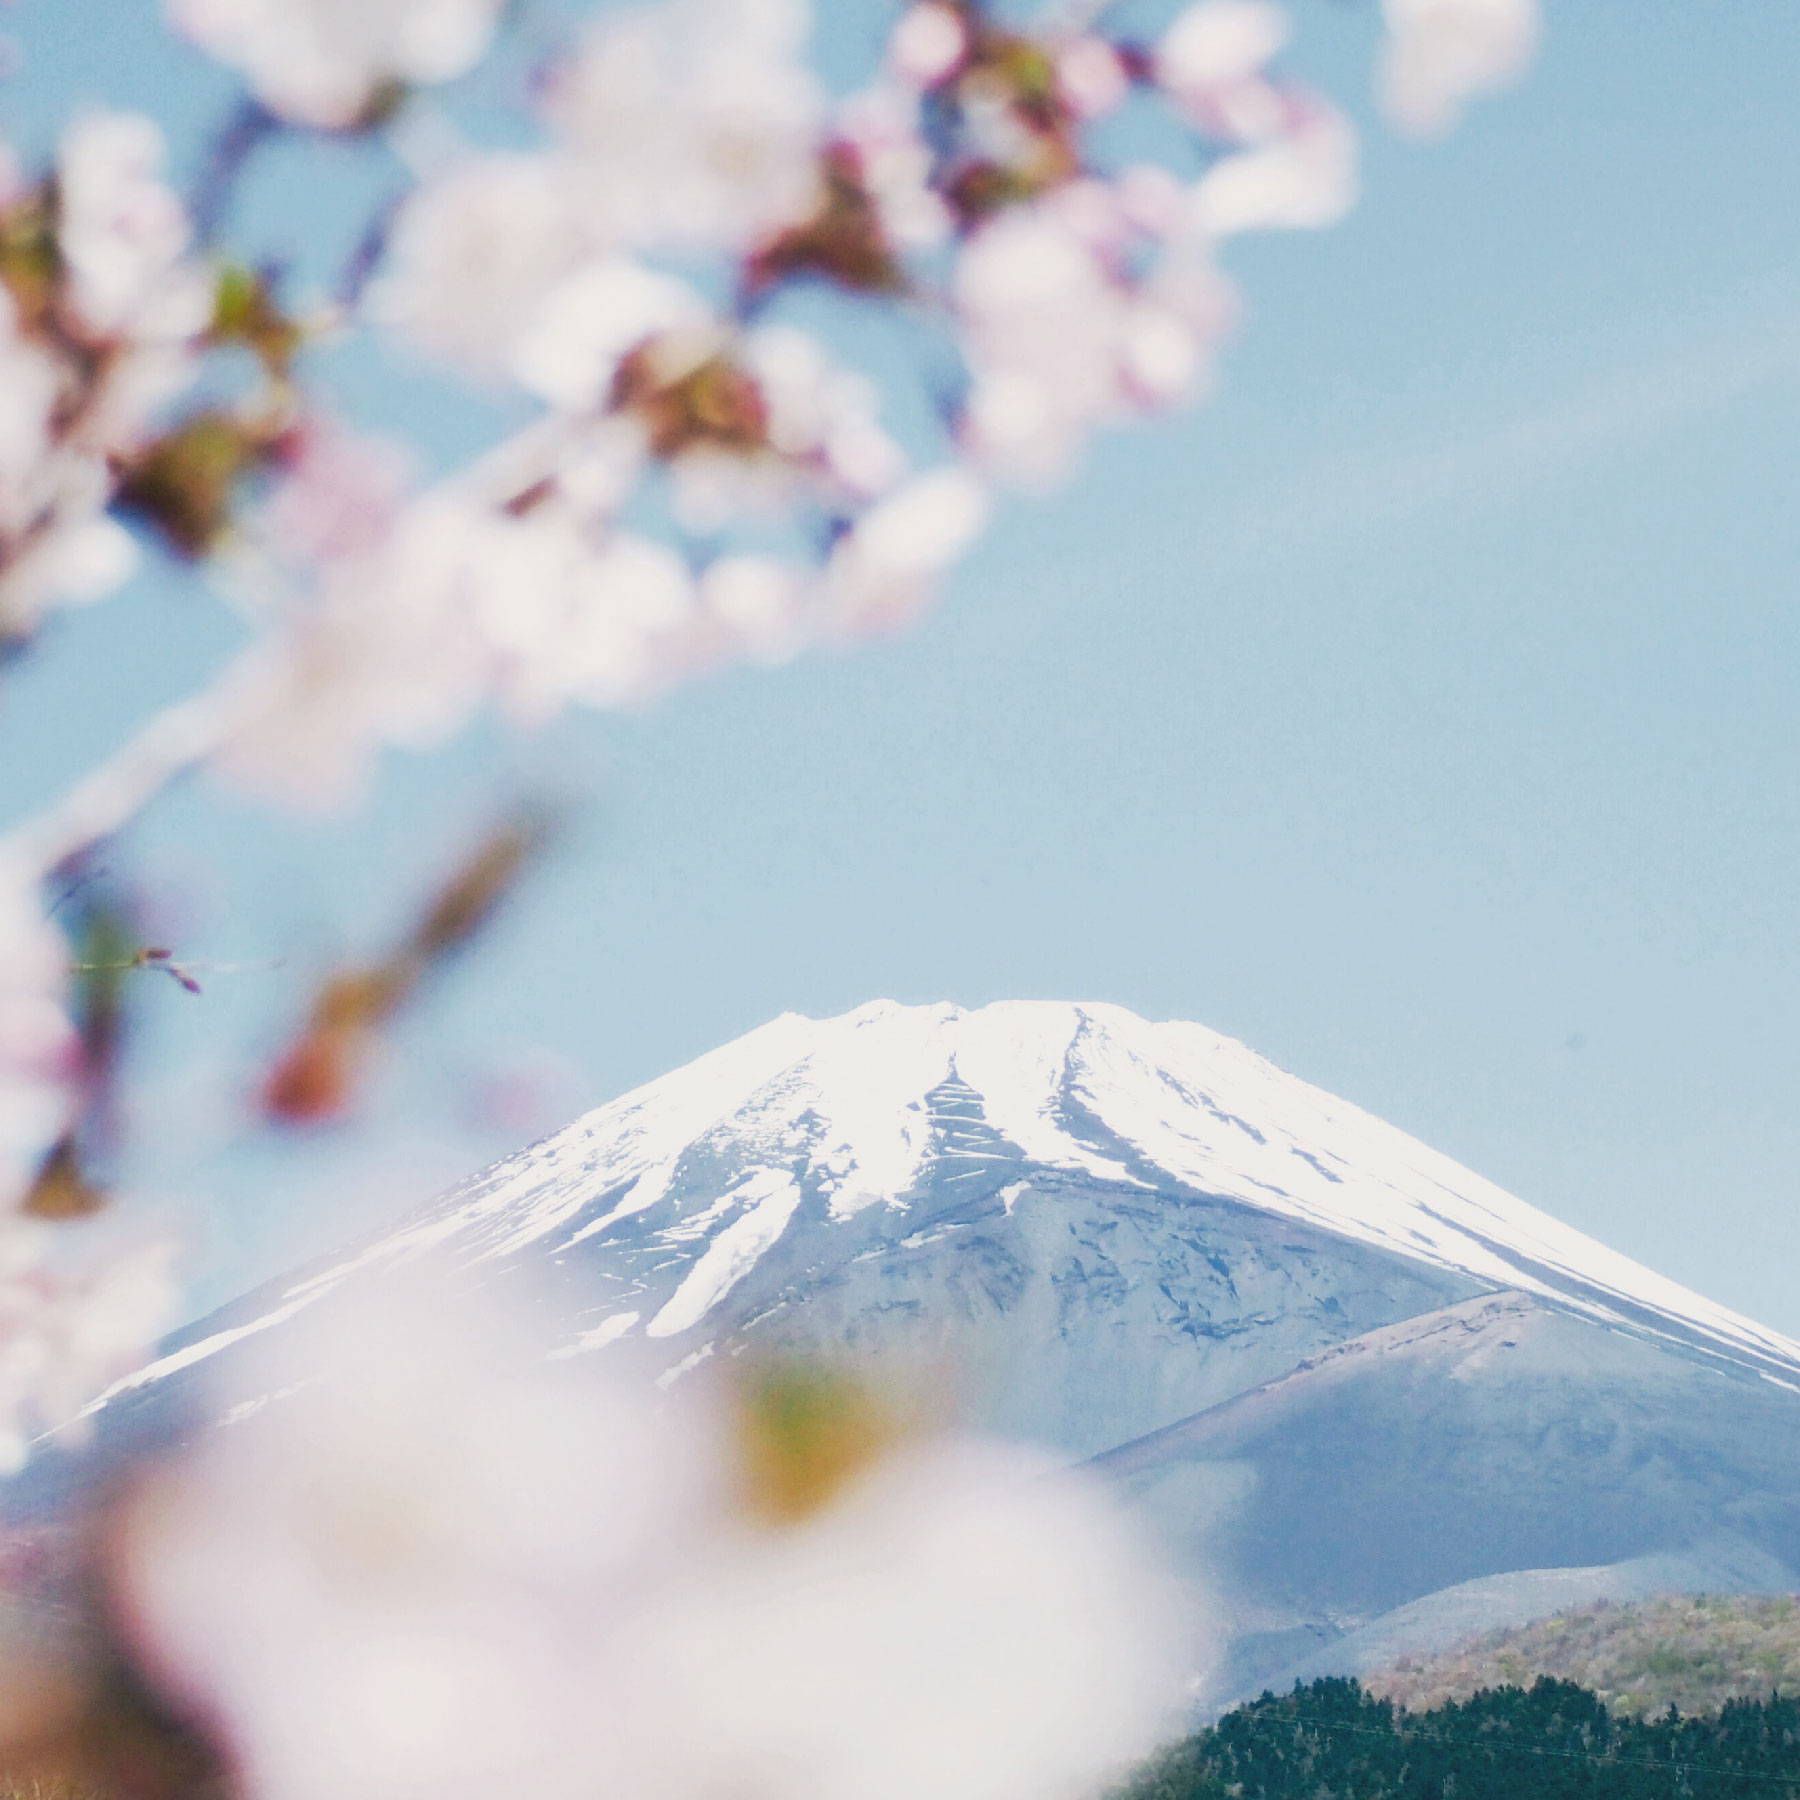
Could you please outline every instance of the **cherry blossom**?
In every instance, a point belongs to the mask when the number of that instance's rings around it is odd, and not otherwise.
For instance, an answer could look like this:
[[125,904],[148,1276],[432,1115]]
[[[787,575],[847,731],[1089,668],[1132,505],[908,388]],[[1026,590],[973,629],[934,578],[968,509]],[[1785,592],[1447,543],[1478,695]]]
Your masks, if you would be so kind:
[[842,104],[836,118],[836,142],[852,160],[856,177],[874,204],[887,245],[902,253],[941,245],[950,237],[954,214],[933,183],[934,155],[922,132],[917,96],[893,84],[881,84],[852,96]]
[[70,309],[85,329],[103,339],[130,333],[180,341],[195,337],[210,317],[211,291],[197,270],[183,262],[192,232],[185,207],[163,179],[165,148],[160,130],[149,119],[137,114],[91,113],[76,121],[64,136],[58,157],[57,239],[66,272]]
[[280,117],[305,126],[339,130],[361,123],[389,87],[439,83],[466,73],[486,51],[505,0],[165,0],[170,22],[206,51],[242,72],[259,101]]
[[41,1158],[69,1115],[79,1051],[65,1005],[70,956],[66,942],[47,918],[30,873],[0,861],[0,1217],[21,1199]]
[[97,598],[117,587],[136,563],[132,539],[106,512],[117,488],[117,471],[145,442],[161,409],[193,378],[197,341],[212,316],[211,283],[187,254],[190,229],[184,206],[162,178],[163,141],[152,121],[137,115],[89,111],[68,128],[59,147],[54,194],[9,177],[0,206],[17,248],[8,276],[0,276],[0,638],[28,636],[47,610]]
[[[535,86],[536,146],[438,156],[374,246],[376,278],[344,323],[383,322],[433,358],[522,389],[545,408],[548,436],[527,431],[471,479],[403,503],[399,462],[330,437],[285,388],[304,332],[261,278],[238,272],[228,321],[147,119],[95,113],[75,122],[61,147],[53,208],[8,159],[0,203],[28,232],[54,217],[56,266],[0,281],[0,629],[23,638],[51,607],[106,592],[131,566],[132,542],[113,517],[121,502],[186,557],[210,556],[243,537],[244,503],[272,482],[276,497],[251,524],[282,573],[267,646],[210,721],[205,752],[264,772],[305,767],[313,793],[346,792],[379,745],[433,743],[491,700],[533,719],[570,704],[627,704],[734,654],[779,655],[843,622],[911,616],[980,511],[981,477],[1040,483],[1067,472],[1091,431],[1194,397],[1237,310],[1213,249],[1237,232],[1330,224],[1354,202],[1355,137],[1341,115],[1277,71],[1293,22],[1273,0],[1194,0],[1148,45],[1111,37],[1087,7],[1039,37],[963,0],[916,0],[901,12],[872,85],[830,104],[808,61],[806,0],[669,0],[601,11]],[[484,53],[501,19],[497,0],[167,0],[176,26],[239,72],[279,120],[338,130],[374,125],[404,87],[453,79]],[[941,337],[928,373],[946,452],[981,473],[932,472],[911,485],[881,387],[769,310],[808,280],[906,311]],[[1423,129],[1520,65],[1536,36],[1533,0],[1387,0],[1389,106]],[[1196,137],[1205,167],[1195,180],[1148,161],[1109,170],[1086,138],[1135,89],[1162,97]],[[211,342],[251,346],[277,385],[260,412],[169,414]],[[826,564],[822,586],[803,560],[740,563],[742,531],[795,531]],[[665,553],[622,523],[645,505],[690,541]],[[911,507],[938,521],[915,549],[893,535]]]
[[221,1733],[250,1800],[456,1800],[526,1781],[537,1795],[687,1800],[726,1791],[898,1800],[927,1789],[961,1800],[1086,1793],[1152,1741],[1174,1694],[1167,1591],[1098,1491],[1022,1452],[963,1438],[872,1434],[858,1462],[770,1507],[729,1394],[684,1384],[652,1405],[653,1388],[591,1361],[534,1362],[518,1335],[471,1303],[450,1320],[424,1294],[374,1320],[334,1315],[298,1332],[306,1351],[266,1366],[224,1426],[135,1502],[121,1544],[128,1629],[163,1691]]
[[13,1473],[27,1462],[33,1439],[56,1428],[64,1443],[78,1441],[89,1428],[80,1413],[108,1385],[140,1364],[173,1321],[179,1296],[172,1245],[158,1241],[116,1253],[87,1268],[59,1268],[51,1261],[51,1229],[14,1219],[0,1229],[0,1472]]
[[543,111],[562,147],[578,162],[585,227],[601,242],[705,250],[740,249],[809,208],[818,188],[817,140],[824,107],[822,88],[801,59],[810,20],[802,0],[672,0],[656,9],[601,15],[576,54],[549,77]]
[[1060,46],[1056,55],[1056,79],[1060,91],[1082,120],[1100,119],[1115,110],[1130,92],[1130,79],[1122,54],[1101,37],[1079,36]]
[[990,502],[984,487],[964,469],[949,466],[915,476],[863,515],[835,545],[824,573],[830,610],[838,629],[857,634],[890,629],[909,623],[930,600],[941,577],[969,548],[986,520]]
[[1292,35],[1288,13],[1268,0],[1198,0],[1176,18],[1157,45],[1154,66],[1157,83],[1182,112],[1201,128],[1227,138],[1256,139],[1280,128],[1281,106],[1264,72]]
[[[620,1686],[624,1632],[717,1495],[723,1446],[709,1417],[653,1413],[631,1392],[561,1374],[519,1373],[507,1331],[472,1302],[451,1322],[421,1295],[372,1319],[339,1320],[330,1340],[301,1328],[308,1357],[264,1371],[271,1404],[243,1403],[185,1467],[140,1497],[126,1537],[126,1602],[154,1672],[181,1703],[217,1723],[251,1795],[275,1799],[481,1795],[522,1780],[543,1795],[573,1797],[608,1766],[631,1721]],[[662,1713],[640,1720],[647,1733],[667,1725]]]
[[1383,108],[1396,126],[1419,137],[1442,134],[1455,124],[1469,99],[1515,80],[1534,55],[1540,31],[1538,0],[1384,0],[1383,13],[1389,35],[1379,76]]
[[176,1299],[170,1245],[155,1244],[91,1254],[85,1262],[59,1253],[56,1228],[17,1212],[50,1145],[71,1118],[81,1054],[65,1005],[71,955],[26,872],[9,862],[0,866],[0,1345],[0,1474],[24,1465],[32,1438],[70,1418],[110,1381],[141,1360],[170,1321]]
[[264,515],[272,542],[289,557],[308,564],[334,564],[378,548],[398,517],[411,486],[411,458],[399,443],[353,430],[332,415],[316,412],[295,423],[284,435],[281,456],[282,478]]
[[705,1792],[746,1772],[762,1793],[812,1792],[859,1800],[905,1800],[924,1791],[962,1800],[1041,1794],[1069,1800],[1102,1789],[1169,1726],[1173,1696],[1169,1589],[1159,1587],[1103,1497],[1048,1461],[1007,1446],[953,1437],[899,1445],[813,1520],[690,1574],[650,1622],[649,1651],[679,1674],[675,1691],[711,1729],[697,1769],[675,1758],[676,1792]]
[[969,49],[968,29],[959,10],[945,0],[925,0],[906,9],[890,34],[887,51],[888,66],[904,83],[921,90],[937,86],[957,69]]
[[738,352],[739,364],[760,395],[765,456],[693,451],[677,461],[678,501],[694,530],[718,529],[737,511],[760,504],[766,511],[811,495],[835,511],[851,510],[890,489],[907,471],[905,454],[879,424],[880,394],[872,380],[831,360],[815,336],[790,327],[770,326],[747,333]]
[[428,748],[444,741],[490,698],[526,722],[542,721],[573,703],[608,706],[642,702],[713,658],[717,634],[699,611],[693,581],[681,559],[665,545],[591,521],[583,510],[554,495],[516,509],[450,489],[428,493],[402,508],[379,540],[335,564],[289,627],[290,637],[257,709],[218,751],[220,766],[263,791],[324,808],[360,791],[374,754],[385,746]]
[[583,255],[575,214],[577,196],[555,163],[541,155],[495,154],[460,161],[421,186],[402,208],[390,236],[384,273],[371,298],[370,313],[408,336],[424,351],[482,374],[508,373],[508,355],[527,319]]
[[706,567],[699,581],[699,598],[704,610],[736,652],[755,664],[776,664],[787,660],[804,647],[810,627],[807,609],[809,583],[798,567],[769,556],[738,553],[719,557]]
[[658,340],[671,364],[686,360],[696,367],[717,349],[724,332],[712,309],[692,284],[616,253],[587,262],[550,290],[521,326],[511,352],[512,372],[526,387],[554,405],[572,411],[599,406],[607,400],[626,355],[651,340]]
[[[605,6],[545,56],[507,129],[464,143],[455,111],[406,106],[412,88],[456,79],[484,56],[503,22],[504,0],[165,0],[170,23],[241,76],[250,95],[214,158],[220,182],[282,132],[336,130],[370,160],[397,150],[405,184],[326,307],[277,268],[204,250],[148,117],[90,110],[69,123],[50,167],[33,173],[0,147],[0,643],[23,646],[57,608],[109,593],[144,554],[207,567],[238,604],[251,642],[212,682],[159,714],[9,842],[0,916],[0,1171],[19,1193],[66,1104],[65,953],[34,910],[34,883],[204,764],[306,805],[352,798],[384,750],[435,746],[489,707],[530,726],[575,707],[629,707],[732,660],[766,661],[917,617],[986,523],[993,487],[1062,478],[1095,432],[1196,398],[1239,308],[1219,261],[1239,233],[1330,225],[1355,202],[1357,139],[1345,117],[1283,70],[1294,20],[1273,0],[1193,0],[1144,41],[1080,0],[1035,27],[976,0],[909,0],[865,86],[831,94],[810,65],[806,0],[680,0]],[[499,394],[512,418],[490,450],[421,489],[403,445],[349,430],[322,397],[315,338],[371,328]],[[1403,130],[1436,131],[1524,65],[1539,31],[1535,0],[1384,0],[1383,104]],[[1144,135],[1107,124],[1142,108],[1163,118]],[[879,317],[893,355],[842,321]]]
[[1140,233],[1110,187],[1090,182],[1069,185],[1041,203],[1004,212],[972,234],[958,266],[956,294],[973,382],[963,421],[966,445],[976,458],[1009,478],[1040,482],[1062,475],[1091,429],[1138,409],[1176,403],[1190,395],[1231,315],[1226,289],[1195,244],[1182,251],[1185,267],[1138,281],[1127,274],[1128,254]]
[[22,331],[16,303],[0,286],[0,640],[28,634],[45,612],[56,605],[100,597],[125,577],[135,562],[135,551],[125,530],[102,514],[112,487],[102,459],[59,442],[58,431],[67,378],[55,355]]
[[1305,93],[1290,91],[1283,97],[1288,120],[1281,134],[1220,159],[1196,184],[1192,198],[1192,219],[1203,231],[1215,237],[1268,229],[1315,229],[1338,223],[1354,205],[1357,191],[1357,143],[1353,128],[1333,107]]

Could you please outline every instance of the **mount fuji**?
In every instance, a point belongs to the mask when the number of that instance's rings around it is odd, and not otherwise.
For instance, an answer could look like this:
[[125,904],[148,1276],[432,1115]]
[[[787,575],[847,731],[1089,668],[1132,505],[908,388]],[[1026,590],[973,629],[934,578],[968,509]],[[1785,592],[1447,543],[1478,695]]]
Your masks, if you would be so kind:
[[1800,1588],[1800,1347],[1568,1229],[1393,1128],[1197,1024],[1148,1022],[1115,1006],[1016,1002],[971,1009],[878,1002],[829,1021],[787,1015],[585,1116],[350,1250],[251,1294],[185,1332],[97,1403],[105,1426],[128,1429],[204,1378],[215,1385],[300,1314],[378,1299],[383,1283],[427,1272],[446,1289],[529,1282],[549,1357],[637,1357],[665,1383],[750,1350],[806,1351],[951,1371],[976,1421],[1088,1462],[1132,1499],[1217,1608],[1229,1645],[1215,1700],[1302,1672],[1357,1668],[1581,1601],[1683,1588]]

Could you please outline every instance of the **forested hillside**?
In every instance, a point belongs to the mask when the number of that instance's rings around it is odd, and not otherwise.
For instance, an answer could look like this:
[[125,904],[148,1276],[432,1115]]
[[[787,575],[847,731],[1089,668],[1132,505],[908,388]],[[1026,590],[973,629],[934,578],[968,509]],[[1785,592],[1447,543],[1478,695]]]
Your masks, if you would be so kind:
[[1409,1659],[1363,1679],[1366,1689],[1416,1711],[1470,1696],[1482,1688],[1529,1685],[1540,1676],[1557,1677],[1591,1690],[1614,1711],[1642,1716],[1660,1713],[1672,1704],[1685,1713],[1715,1712],[1730,1700],[1800,1692],[1800,1596],[1669,1596],[1633,1604],[1601,1603],[1481,1637],[1436,1656]]
[[1573,1683],[1544,1677],[1529,1688],[1492,1689],[1421,1712],[1408,1712],[1346,1680],[1333,1678],[1240,1707],[1200,1734],[1165,1753],[1131,1785],[1125,1800],[1449,1800],[1735,1800],[1800,1792],[1800,1702],[1786,1698],[1730,1703],[1714,1716],[1643,1719],[1615,1714],[1597,1696]]

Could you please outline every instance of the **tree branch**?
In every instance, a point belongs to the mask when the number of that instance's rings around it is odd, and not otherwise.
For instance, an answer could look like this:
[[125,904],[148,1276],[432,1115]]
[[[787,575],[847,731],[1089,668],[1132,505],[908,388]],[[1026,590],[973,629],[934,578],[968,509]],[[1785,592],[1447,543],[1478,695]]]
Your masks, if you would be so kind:
[[274,666],[266,645],[259,644],[225,667],[207,687],[155,715],[138,733],[37,815],[0,837],[0,863],[41,879],[79,853],[121,828],[169,785],[212,754],[256,714],[273,687]]

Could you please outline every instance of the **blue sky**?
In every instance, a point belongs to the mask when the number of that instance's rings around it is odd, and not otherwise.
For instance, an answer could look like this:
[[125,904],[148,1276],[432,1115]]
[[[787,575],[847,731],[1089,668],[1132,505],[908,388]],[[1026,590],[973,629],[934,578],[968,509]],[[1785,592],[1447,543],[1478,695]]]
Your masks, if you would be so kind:
[[[324,823],[272,820],[216,786],[182,790],[143,823],[129,845],[185,954],[232,965],[202,998],[147,992],[137,1166],[146,1206],[194,1225],[196,1296],[206,1300],[381,1218],[510,1145],[458,1098],[532,1045],[557,1057],[546,1126],[787,1009],[834,1013],[871,998],[1095,997],[1224,1029],[1651,1265],[1773,1325],[1800,1332],[1800,979],[1796,979],[1800,488],[1800,132],[1792,116],[1800,11],[1759,0],[1552,0],[1545,56],[1523,88],[1483,106],[1450,142],[1420,148],[1370,133],[1364,205],[1334,232],[1246,244],[1232,259],[1249,311],[1208,407],[1107,441],[1053,500],[1012,502],[931,617],[906,638],[696,686],[643,716],[579,719],[526,743],[484,728],[436,759],[395,760],[365,813]],[[233,1088],[291,1020],[301,983],[349,946],[373,947],[476,824],[523,785],[584,802],[575,833],[491,941],[406,1024],[364,1125],[303,1144],[252,1142],[230,1128]],[[220,606],[154,580],[67,625],[0,693],[0,810],[19,812],[223,655],[233,631]],[[153,10],[132,0],[20,0],[6,20],[26,55],[0,106],[28,145],[78,97],[153,106],[189,146],[225,103],[225,85],[155,39]],[[332,371],[351,410],[413,426],[448,456],[485,424],[421,378],[346,356]],[[344,160],[325,184],[291,158],[269,166],[245,202],[254,227],[328,234],[363,174]],[[1302,0],[1299,65],[1359,104],[1375,34],[1370,7]],[[829,53],[852,62],[887,9],[836,0]]]

